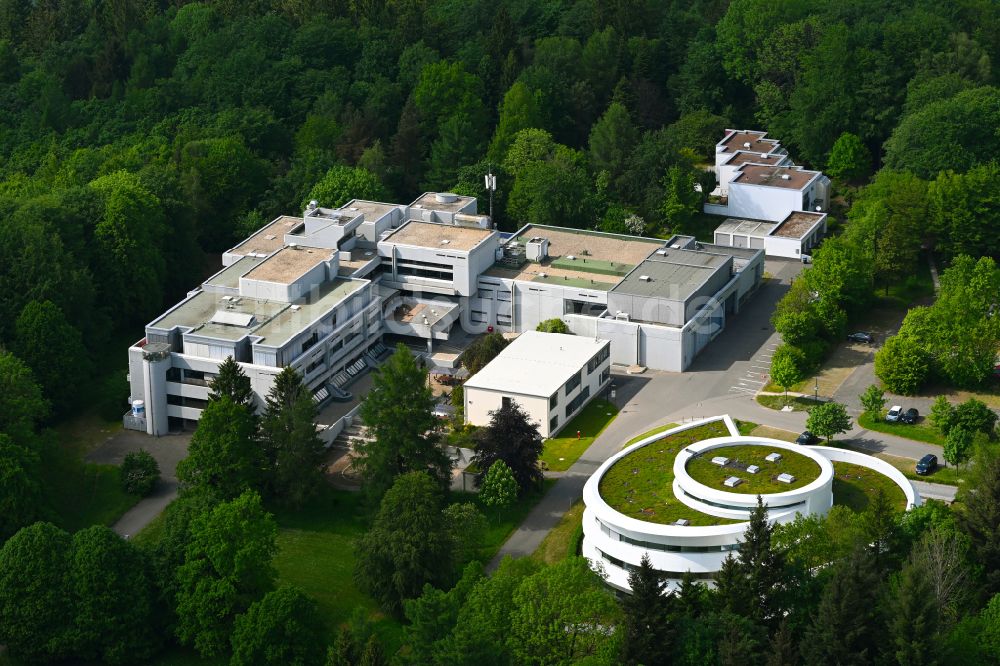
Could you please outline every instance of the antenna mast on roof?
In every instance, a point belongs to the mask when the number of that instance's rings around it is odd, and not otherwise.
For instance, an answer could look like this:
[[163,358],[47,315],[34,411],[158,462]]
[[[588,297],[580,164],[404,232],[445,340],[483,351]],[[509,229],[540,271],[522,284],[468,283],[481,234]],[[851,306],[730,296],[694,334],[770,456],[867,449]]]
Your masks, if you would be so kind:
[[496,188],[496,175],[492,173],[491,164],[488,164],[488,171],[484,178],[485,186],[489,193],[489,212],[492,228],[496,227],[493,217],[493,194]]

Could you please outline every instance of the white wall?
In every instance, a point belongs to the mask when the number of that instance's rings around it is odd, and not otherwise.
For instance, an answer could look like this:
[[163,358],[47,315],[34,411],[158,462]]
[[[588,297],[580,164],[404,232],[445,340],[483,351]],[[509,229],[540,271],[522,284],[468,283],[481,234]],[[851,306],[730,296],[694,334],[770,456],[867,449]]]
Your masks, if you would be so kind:
[[502,397],[508,397],[514,400],[527,414],[530,420],[538,424],[538,430],[543,437],[549,437],[549,398],[493,391],[488,389],[466,387],[463,392],[465,404],[465,414],[466,422],[478,426],[484,426],[490,424],[490,412],[502,408]]
[[730,184],[728,206],[728,215],[735,217],[741,217],[778,222],[785,219],[792,211],[802,210],[802,190],[741,183],[735,182]]

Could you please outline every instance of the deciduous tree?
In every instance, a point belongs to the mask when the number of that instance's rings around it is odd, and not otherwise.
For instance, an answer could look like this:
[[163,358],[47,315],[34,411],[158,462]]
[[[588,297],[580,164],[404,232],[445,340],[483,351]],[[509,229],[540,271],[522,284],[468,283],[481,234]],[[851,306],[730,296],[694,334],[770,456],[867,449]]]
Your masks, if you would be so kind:
[[501,334],[497,332],[492,332],[484,335],[475,340],[463,353],[461,359],[463,365],[472,376],[477,373],[511,343]]
[[154,457],[147,451],[141,450],[127,453],[119,469],[119,477],[122,487],[125,492],[143,497],[149,494],[160,479],[160,472],[158,464]]
[[276,572],[271,563],[276,547],[277,528],[272,516],[262,508],[260,495],[249,490],[233,500],[219,504],[213,509],[196,517],[191,524],[191,541],[187,547],[184,564],[177,570],[177,636],[183,644],[192,646],[203,656],[213,656],[222,653],[229,645],[235,619],[273,588]]
[[480,499],[486,506],[497,509],[498,523],[503,509],[511,505],[517,498],[519,491],[519,487],[509,466],[501,459],[497,459],[490,467],[486,473],[481,485],[479,495]]
[[426,583],[441,588],[451,582],[454,562],[450,536],[442,512],[443,498],[440,485],[425,471],[412,471],[399,476],[384,496],[372,527],[358,542],[355,575],[358,584],[374,598],[385,611],[398,615],[402,614],[404,600],[417,598]]
[[236,666],[317,666],[323,662],[326,651],[325,641],[326,631],[317,603],[298,588],[282,586],[252,604],[246,612],[236,618],[231,640],[233,652],[231,663]]
[[62,310],[50,300],[29,302],[18,317],[15,326],[14,351],[32,370],[47,397],[58,408],[68,407],[90,373],[90,362],[80,332],[68,322]]
[[859,400],[866,414],[876,419],[881,419],[883,410],[886,403],[884,391],[874,384],[867,387],[863,393],[859,395]]
[[810,409],[806,425],[809,430],[819,436],[825,438],[828,444],[834,435],[846,432],[851,428],[851,420],[847,413],[846,408],[842,403],[828,402],[816,406]]
[[568,334],[569,330],[564,321],[560,318],[553,318],[542,321],[536,326],[536,331],[552,333],[557,333]]
[[521,494],[540,487],[544,477],[538,466],[538,460],[543,449],[543,443],[535,425],[531,423],[526,413],[515,401],[511,400],[490,414],[490,423],[476,432],[476,453],[473,459],[481,471],[476,483],[481,484],[486,473],[496,461],[501,460],[510,468],[518,484]]
[[875,361],[875,373],[891,392],[902,395],[913,395],[921,388],[927,377],[929,369],[928,355],[921,342],[907,335],[901,334],[888,338],[881,349],[876,352]]

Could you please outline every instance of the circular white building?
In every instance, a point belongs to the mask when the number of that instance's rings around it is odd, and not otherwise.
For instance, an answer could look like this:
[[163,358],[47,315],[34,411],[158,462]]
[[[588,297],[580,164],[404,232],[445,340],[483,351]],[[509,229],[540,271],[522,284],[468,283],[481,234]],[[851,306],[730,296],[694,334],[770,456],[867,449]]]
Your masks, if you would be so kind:
[[664,573],[673,586],[686,571],[705,581],[713,580],[727,555],[737,551],[759,493],[767,509],[770,522],[790,522],[799,514],[826,514],[835,503],[835,491],[845,483],[883,483],[896,493],[896,500],[908,509],[920,503],[919,495],[903,474],[884,461],[856,452],[825,446],[802,446],[774,439],[741,435],[728,415],[683,425],[645,438],[608,459],[589,479],[584,489],[583,555],[605,571],[609,585],[628,592],[628,573],[647,554],[653,566]]

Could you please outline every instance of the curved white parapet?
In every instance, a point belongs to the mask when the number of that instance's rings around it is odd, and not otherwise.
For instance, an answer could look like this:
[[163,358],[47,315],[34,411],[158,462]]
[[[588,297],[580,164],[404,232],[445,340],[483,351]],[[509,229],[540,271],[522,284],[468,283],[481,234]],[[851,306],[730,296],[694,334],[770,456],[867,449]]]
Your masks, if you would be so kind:
[[[791,522],[799,514],[827,514],[833,503],[833,461],[843,461],[867,467],[890,478],[904,490],[909,508],[920,504],[920,497],[905,477],[888,463],[860,453],[826,447],[805,447],[778,440],[740,435],[733,421],[726,415],[686,424],[648,437],[626,448],[605,461],[588,480],[584,488],[583,555],[604,572],[610,585],[628,592],[628,573],[646,554],[655,568],[665,573],[672,588],[687,571],[711,585],[726,556],[736,553],[747,526],[746,520],[758,501],[755,494],[730,492],[707,486],[691,478],[686,469],[687,462],[692,456],[720,447],[742,444],[766,446],[778,450],[787,450],[814,460],[820,468],[816,478],[800,488],[760,496],[769,509],[768,519],[773,523]],[[726,424],[732,436],[707,439],[685,447],[675,458],[673,491],[677,500],[703,514],[738,521],[712,526],[688,526],[652,523],[622,514],[606,503],[599,492],[600,480],[614,464],[634,451],[671,435],[721,420]]]
[[899,486],[905,496],[908,510],[921,505],[922,499],[909,479],[895,467],[887,462],[869,455],[854,451],[834,447],[810,446],[802,449],[809,448],[833,462],[845,462],[869,468],[887,477]]

